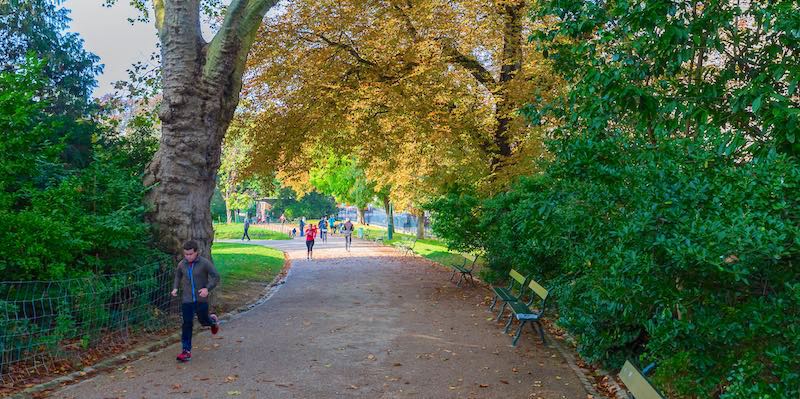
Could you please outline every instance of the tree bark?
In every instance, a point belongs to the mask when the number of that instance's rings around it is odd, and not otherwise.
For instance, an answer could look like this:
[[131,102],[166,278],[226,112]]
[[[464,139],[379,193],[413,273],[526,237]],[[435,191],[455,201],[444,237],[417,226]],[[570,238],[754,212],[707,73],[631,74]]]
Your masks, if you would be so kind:
[[417,228],[416,237],[419,239],[423,239],[424,237],[425,230],[424,225],[424,210],[420,209],[417,209],[415,213],[416,214],[417,222]]
[[517,106],[509,96],[509,91],[512,80],[521,69],[522,65],[522,19],[525,6],[525,1],[518,0],[505,2],[498,6],[504,21],[503,36],[503,48],[501,70],[497,89],[495,93],[497,126],[493,138],[497,151],[496,156],[491,161],[493,169],[505,158],[511,155],[512,151],[510,138],[508,136],[509,125],[514,118]]
[[384,204],[384,208],[386,215],[387,221],[386,219],[387,225],[387,233],[393,234],[394,230],[393,215],[392,208],[390,205],[390,200],[388,194],[383,200]]
[[364,209],[360,207],[356,207],[357,209],[357,222],[363,224],[365,224],[364,211]]
[[182,243],[187,240],[198,241],[201,256],[209,257],[213,234],[210,206],[220,162],[222,141],[238,104],[241,81],[247,54],[263,15],[277,1],[249,0],[232,0],[220,30],[209,44],[202,37],[200,27],[200,0],[154,0],[156,26],[159,32],[162,56],[163,100],[159,116],[162,122],[162,135],[159,149],[147,169],[144,180],[146,186],[152,187],[145,198],[152,207],[147,218],[154,228],[159,249],[180,258],[182,254]]

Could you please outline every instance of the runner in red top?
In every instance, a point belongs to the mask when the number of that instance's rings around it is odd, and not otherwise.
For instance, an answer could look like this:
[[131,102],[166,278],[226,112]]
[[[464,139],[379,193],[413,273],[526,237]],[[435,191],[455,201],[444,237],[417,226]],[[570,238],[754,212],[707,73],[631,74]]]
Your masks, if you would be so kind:
[[307,251],[307,259],[313,259],[313,252],[314,240],[317,234],[318,230],[316,226],[312,224],[309,224],[305,231]]

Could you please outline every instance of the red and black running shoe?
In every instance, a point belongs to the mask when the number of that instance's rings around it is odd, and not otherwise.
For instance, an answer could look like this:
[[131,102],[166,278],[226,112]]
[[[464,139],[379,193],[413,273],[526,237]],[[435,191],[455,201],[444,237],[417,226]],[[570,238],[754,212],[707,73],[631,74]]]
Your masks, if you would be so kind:
[[187,350],[183,350],[177,357],[177,361],[183,362],[187,362],[191,360],[191,352]]
[[216,335],[218,333],[219,329],[219,325],[218,318],[216,314],[212,314],[208,317],[212,320],[211,331],[212,335]]

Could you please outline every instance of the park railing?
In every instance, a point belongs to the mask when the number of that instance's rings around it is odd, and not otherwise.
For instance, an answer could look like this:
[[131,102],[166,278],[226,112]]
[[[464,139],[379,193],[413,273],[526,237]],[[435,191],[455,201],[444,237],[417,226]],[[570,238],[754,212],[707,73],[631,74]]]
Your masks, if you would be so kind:
[[55,281],[0,282],[0,380],[4,384],[13,384],[40,375],[66,371],[81,367],[83,362],[112,352],[121,345],[126,344],[139,333],[161,330],[175,313],[169,292],[172,284],[173,268],[163,263],[150,263],[128,272]]

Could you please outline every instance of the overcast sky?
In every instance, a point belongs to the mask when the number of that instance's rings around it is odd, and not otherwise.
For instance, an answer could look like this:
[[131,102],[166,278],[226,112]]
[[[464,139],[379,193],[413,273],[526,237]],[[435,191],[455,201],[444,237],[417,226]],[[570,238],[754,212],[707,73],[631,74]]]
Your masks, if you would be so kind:
[[127,22],[127,17],[135,17],[136,11],[131,8],[127,1],[120,1],[114,7],[108,8],[102,7],[103,0],[67,0],[61,5],[72,11],[70,15],[72,19],[70,30],[79,33],[85,42],[85,49],[99,56],[104,66],[104,73],[97,77],[98,85],[94,92],[95,96],[100,96],[113,91],[112,82],[127,79],[127,69],[135,62],[149,60],[150,54],[156,50],[157,37],[155,28],[152,23],[137,23],[132,25]]

